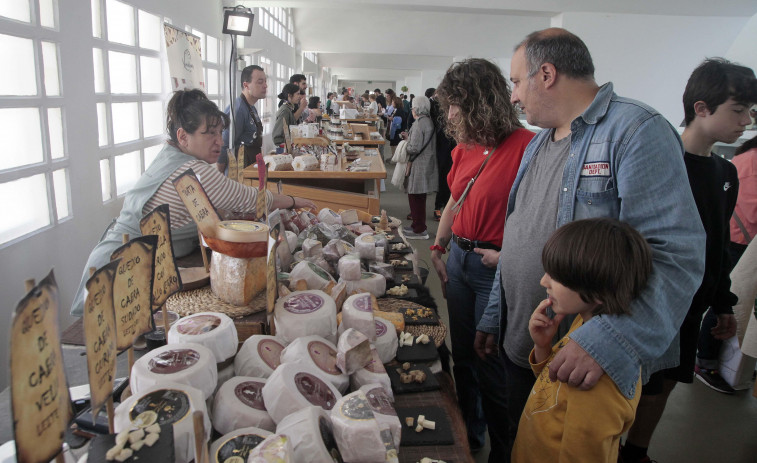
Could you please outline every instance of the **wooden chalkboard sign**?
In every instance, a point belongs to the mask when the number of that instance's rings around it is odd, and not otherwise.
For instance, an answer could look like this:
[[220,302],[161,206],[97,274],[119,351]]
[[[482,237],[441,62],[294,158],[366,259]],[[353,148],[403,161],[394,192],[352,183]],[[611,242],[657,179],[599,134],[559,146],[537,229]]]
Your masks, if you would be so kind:
[[117,347],[119,351],[130,348],[139,335],[152,331],[152,292],[155,252],[157,245],[158,237],[154,235],[149,235],[136,238],[121,246],[112,253],[110,260],[121,259],[117,269],[113,288],[116,325],[116,337]]
[[270,227],[270,223],[268,223],[268,212],[266,200],[267,196],[267,166],[264,161],[262,154],[258,153],[256,156],[256,160],[258,172],[258,178],[259,184],[256,205],[256,214],[258,221],[266,223]]
[[174,257],[174,252],[171,237],[170,212],[168,204],[163,204],[153,210],[140,221],[140,228],[143,235],[154,235],[158,237],[155,255],[155,264],[153,284],[153,306],[162,306],[171,295],[181,290],[182,286],[181,278]]
[[98,411],[109,399],[112,393],[116,368],[116,328],[113,292],[114,281],[121,261],[117,259],[107,264],[95,271],[86,284],[88,294],[85,302],[83,318],[83,325],[86,344],[86,349],[92,412],[92,417],[97,416]]
[[196,175],[192,169],[188,169],[173,181],[174,186],[196,224],[203,235],[215,238],[217,224],[220,220],[220,218]]
[[237,161],[237,157],[231,148],[227,148],[228,164],[227,163],[228,174],[228,178],[235,181],[239,181],[239,166]]
[[12,319],[10,351],[11,381],[11,400],[17,461],[21,463],[47,463],[61,452],[64,434],[72,415],[60,341],[58,321],[58,290],[52,270],[36,287],[32,282],[27,286],[28,294],[19,302]]

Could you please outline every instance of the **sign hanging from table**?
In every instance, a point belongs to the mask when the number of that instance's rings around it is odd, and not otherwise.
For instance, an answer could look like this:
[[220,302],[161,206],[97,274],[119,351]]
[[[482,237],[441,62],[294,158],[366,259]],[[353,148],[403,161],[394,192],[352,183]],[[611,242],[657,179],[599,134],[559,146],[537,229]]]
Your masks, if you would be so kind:
[[205,92],[206,88],[204,77],[201,53],[201,39],[197,36],[164,23],[164,34],[166,42],[166,50],[172,87],[171,91],[183,90],[200,89]]
[[176,265],[171,236],[170,209],[167,203],[157,207],[140,220],[140,229],[143,235],[154,235],[158,237],[155,255],[155,265],[153,287],[153,306],[158,307],[162,306],[171,295],[181,290],[182,284],[179,271]]

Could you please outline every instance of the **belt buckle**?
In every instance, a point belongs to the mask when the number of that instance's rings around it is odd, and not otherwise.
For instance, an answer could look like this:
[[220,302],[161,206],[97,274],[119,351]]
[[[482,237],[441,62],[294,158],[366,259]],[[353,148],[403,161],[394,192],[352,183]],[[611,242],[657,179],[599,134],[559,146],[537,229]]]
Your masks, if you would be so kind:
[[473,242],[471,240],[461,237],[458,236],[458,245],[460,245],[461,249],[462,249],[467,252],[472,252],[474,248]]

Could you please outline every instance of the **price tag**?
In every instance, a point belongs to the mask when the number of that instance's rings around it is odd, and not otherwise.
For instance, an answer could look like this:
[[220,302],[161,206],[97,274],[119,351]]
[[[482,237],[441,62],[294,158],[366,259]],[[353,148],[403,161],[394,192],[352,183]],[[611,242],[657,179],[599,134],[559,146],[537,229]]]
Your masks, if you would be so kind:
[[129,348],[139,335],[151,331],[152,301],[152,290],[154,267],[154,257],[158,238],[154,235],[149,235],[136,238],[125,244],[114,251],[111,256],[111,260],[121,259],[116,272],[113,288],[116,325],[116,343],[119,351]]
[[52,271],[20,301],[13,316],[11,332],[11,398],[17,462],[48,462],[61,452],[64,435],[71,417],[70,399],[64,369],[58,326],[58,288]]
[[163,305],[169,296],[181,290],[182,284],[179,272],[175,262],[171,236],[170,213],[168,204],[163,204],[152,211],[140,221],[140,228],[143,235],[154,235],[158,237],[155,255],[155,264],[153,286],[153,305],[158,307]]
[[216,226],[220,219],[207,194],[192,169],[188,169],[173,181],[174,186],[193,219],[204,236],[216,237]]
[[116,329],[113,294],[113,283],[121,260],[115,260],[102,267],[94,273],[86,283],[88,293],[84,307],[83,324],[86,343],[86,354],[89,377],[91,404],[94,417],[109,398],[113,390],[114,376],[116,369]]

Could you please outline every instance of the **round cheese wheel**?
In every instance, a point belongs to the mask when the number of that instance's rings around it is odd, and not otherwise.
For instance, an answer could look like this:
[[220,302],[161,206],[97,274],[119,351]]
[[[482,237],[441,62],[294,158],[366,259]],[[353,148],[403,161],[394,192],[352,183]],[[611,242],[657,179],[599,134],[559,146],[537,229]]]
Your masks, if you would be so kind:
[[252,221],[238,220],[220,221],[216,227],[217,238],[225,241],[241,243],[258,242],[267,242],[269,231],[269,227],[262,223]]
[[223,313],[202,312],[182,318],[171,327],[168,334],[168,345],[177,344],[194,343],[202,345],[211,350],[215,356],[218,363],[223,362],[235,355],[238,345],[238,337],[236,328],[232,319]]
[[249,455],[248,463],[283,463],[295,461],[293,452],[292,439],[283,434],[272,434],[252,450]]
[[387,395],[383,387],[379,383],[363,385],[359,390],[364,392],[377,421],[380,429],[389,429],[392,435],[394,447],[400,449],[401,431],[401,423],[392,403],[392,398]]
[[390,362],[395,358],[398,347],[398,337],[393,324],[387,320],[376,316],[374,319],[376,338],[374,344],[379,357],[382,363],[385,364]]
[[392,401],[394,400],[393,392],[391,388],[391,381],[380,358],[376,350],[372,348],[372,358],[363,368],[359,369],[350,375],[350,385],[352,390],[356,390],[368,384],[376,383],[381,385]]
[[373,233],[364,233],[355,238],[355,248],[361,258],[375,260],[375,252],[376,242]]
[[275,422],[279,423],[289,414],[311,405],[315,405],[329,411],[341,396],[340,392],[325,378],[319,370],[302,363],[284,363],[279,366],[267,381],[263,389],[263,397],[268,411]]
[[359,390],[342,397],[330,412],[334,432],[334,436],[344,461],[353,461],[376,462],[385,461],[387,451],[381,435],[381,431],[366,396],[363,391]]
[[244,427],[246,428],[237,429],[224,435],[212,443],[210,449],[210,463],[246,463],[250,452],[273,433],[256,427]]
[[345,300],[342,307],[342,326],[346,329],[352,328],[362,333],[373,343],[376,339],[376,326],[374,322],[372,299],[372,295],[368,292],[352,295]]
[[188,385],[202,391],[205,399],[209,398],[213,393],[216,387],[218,374],[215,356],[209,349],[201,345],[193,343],[185,343],[180,345],[174,344],[163,346],[147,353],[135,362],[131,371],[131,389],[134,394],[138,394],[155,385],[161,384],[167,381]]
[[302,336],[317,335],[335,343],[337,338],[336,305],[333,299],[322,291],[314,290],[296,291],[284,297],[278,299],[275,306],[274,315],[277,336],[287,344]]
[[328,412],[317,406],[308,406],[285,417],[277,426],[276,433],[285,435],[291,438],[294,457],[292,461],[297,462],[322,463],[332,463],[336,461],[342,461],[333,433],[332,423]]
[[234,370],[236,375],[253,377],[268,378],[280,364],[280,355],[286,345],[279,339],[273,336],[263,335],[254,335],[245,340],[234,360]]
[[302,260],[296,264],[290,273],[290,281],[292,284],[298,280],[305,280],[309,289],[323,289],[331,282],[336,283],[330,274],[314,263],[304,260]]
[[177,463],[187,463],[194,459],[194,431],[192,415],[195,411],[201,411],[204,417],[205,441],[210,438],[211,428],[203,393],[196,388],[170,381],[164,381],[131,396],[122,402],[115,410],[114,425],[116,433],[130,429],[147,427],[155,423],[162,425],[173,425],[175,454]]
[[321,371],[323,377],[327,379],[342,393],[346,391],[349,385],[349,377],[341,372],[336,365],[336,357],[337,351],[335,345],[321,336],[304,336],[296,339],[284,349],[281,354],[281,363],[303,363],[308,365]]
[[[361,292],[369,292],[378,298],[384,295],[386,290],[386,279],[381,275],[370,272],[362,272],[360,280],[351,281],[349,280],[343,280],[346,282],[348,293]],[[339,281],[343,281],[341,277]]]
[[267,379],[241,376],[237,376],[225,382],[215,395],[212,409],[213,415],[213,427],[220,433],[225,434],[240,428],[254,426],[272,432],[276,429],[276,425],[268,413],[263,400],[262,389]]

